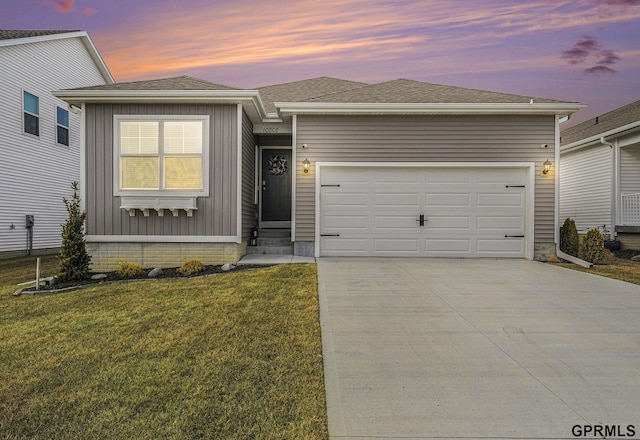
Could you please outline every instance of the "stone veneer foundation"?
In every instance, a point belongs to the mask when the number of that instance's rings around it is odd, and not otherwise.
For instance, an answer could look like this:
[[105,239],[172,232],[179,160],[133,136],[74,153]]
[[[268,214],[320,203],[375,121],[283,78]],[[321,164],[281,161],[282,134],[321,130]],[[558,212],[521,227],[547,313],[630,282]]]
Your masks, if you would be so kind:
[[117,269],[120,262],[138,263],[144,268],[163,267],[179,267],[182,263],[192,260],[198,260],[207,265],[215,265],[227,263],[235,263],[246,254],[246,243],[239,244],[235,243],[110,243],[86,242],[87,252],[91,255],[91,271],[108,271]]

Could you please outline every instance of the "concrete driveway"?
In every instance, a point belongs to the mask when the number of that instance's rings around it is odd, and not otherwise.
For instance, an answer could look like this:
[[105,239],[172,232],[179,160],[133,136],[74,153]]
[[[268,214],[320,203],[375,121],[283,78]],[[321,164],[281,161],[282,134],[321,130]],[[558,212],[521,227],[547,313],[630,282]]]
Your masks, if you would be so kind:
[[[330,435],[332,439],[403,438],[508,438],[531,439],[568,438],[640,438],[640,286],[535,262],[520,260],[471,260],[356,258],[322,258],[318,260],[321,318]],[[603,435],[593,435],[598,428]]]

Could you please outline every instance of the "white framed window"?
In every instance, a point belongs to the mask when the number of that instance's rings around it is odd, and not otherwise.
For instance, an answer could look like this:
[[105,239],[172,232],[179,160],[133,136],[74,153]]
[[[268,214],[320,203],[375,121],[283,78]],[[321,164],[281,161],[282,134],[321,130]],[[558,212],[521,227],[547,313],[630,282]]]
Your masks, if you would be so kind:
[[69,146],[69,111],[61,107],[56,106],[56,143],[62,145]]
[[209,169],[208,165],[209,143],[209,116],[177,116],[115,115],[114,123],[114,194],[121,196],[208,196]]
[[39,136],[40,126],[39,103],[39,97],[23,90],[23,132],[29,134],[36,136]]

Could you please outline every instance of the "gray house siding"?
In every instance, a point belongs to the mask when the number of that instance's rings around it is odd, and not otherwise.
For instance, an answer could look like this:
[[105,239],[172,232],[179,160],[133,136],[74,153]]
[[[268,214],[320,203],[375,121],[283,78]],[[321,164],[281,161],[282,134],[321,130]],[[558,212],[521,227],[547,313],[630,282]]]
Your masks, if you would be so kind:
[[[86,109],[86,196],[87,235],[125,236],[130,235],[198,236],[235,236],[237,232],[237,157],[238,139],[237,105],[171,104],[87,104]],[[113,115],[210,115],[209,197],[197,197],[197,208],[192,217],[187,217],[183,211],[177,218],[166,214],[161,218],[153,211],[146,218],[139,212],[133,217],[120,207],[120,198],[113,195]]]
[[[555,219],[555,163],[550,173],[543,177],[541,173],[541,165],[547,158],[554,162],[555,128],[555,116],[324,116],[298,115],[296,146],[297,150],[296,209],[296,242],[315,241],[315,162],[535,162],[535,243],[553,243]],[[301,162],[307,157],[312,164],[310,173],[303,175]],[[542,149],[540,144],[549,144],[548,148]],[[301,150],[302,144],[308,144],[308,148]]]
[[253,126],[248,116],[243,112],[242,133],[242,158],[243,156],[242,170],[243,174],[242,179],[243,184],[242,195],[242,239],[246,241],[250,235],[251,228],[257,224],[257,205],[255,202],[255,166],[256,140],[253,134]]

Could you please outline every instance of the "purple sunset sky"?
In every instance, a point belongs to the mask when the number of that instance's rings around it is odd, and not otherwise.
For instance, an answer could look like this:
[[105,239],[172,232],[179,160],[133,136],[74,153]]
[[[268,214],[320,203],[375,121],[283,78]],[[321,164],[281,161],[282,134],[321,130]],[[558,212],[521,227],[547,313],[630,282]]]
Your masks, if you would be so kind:
[[88,32],[117,81],[125,81],[186,75],[238,87],[250,88],[321,76],[328,76],[367,82],[379,82],[400,78],[533,96],[581,102],[590,106],[573,117],[572,124],[640,99],[640,0],[464,0],[299,0],[294,2],[260,0],[0,0],[0,29],[80,29]]

